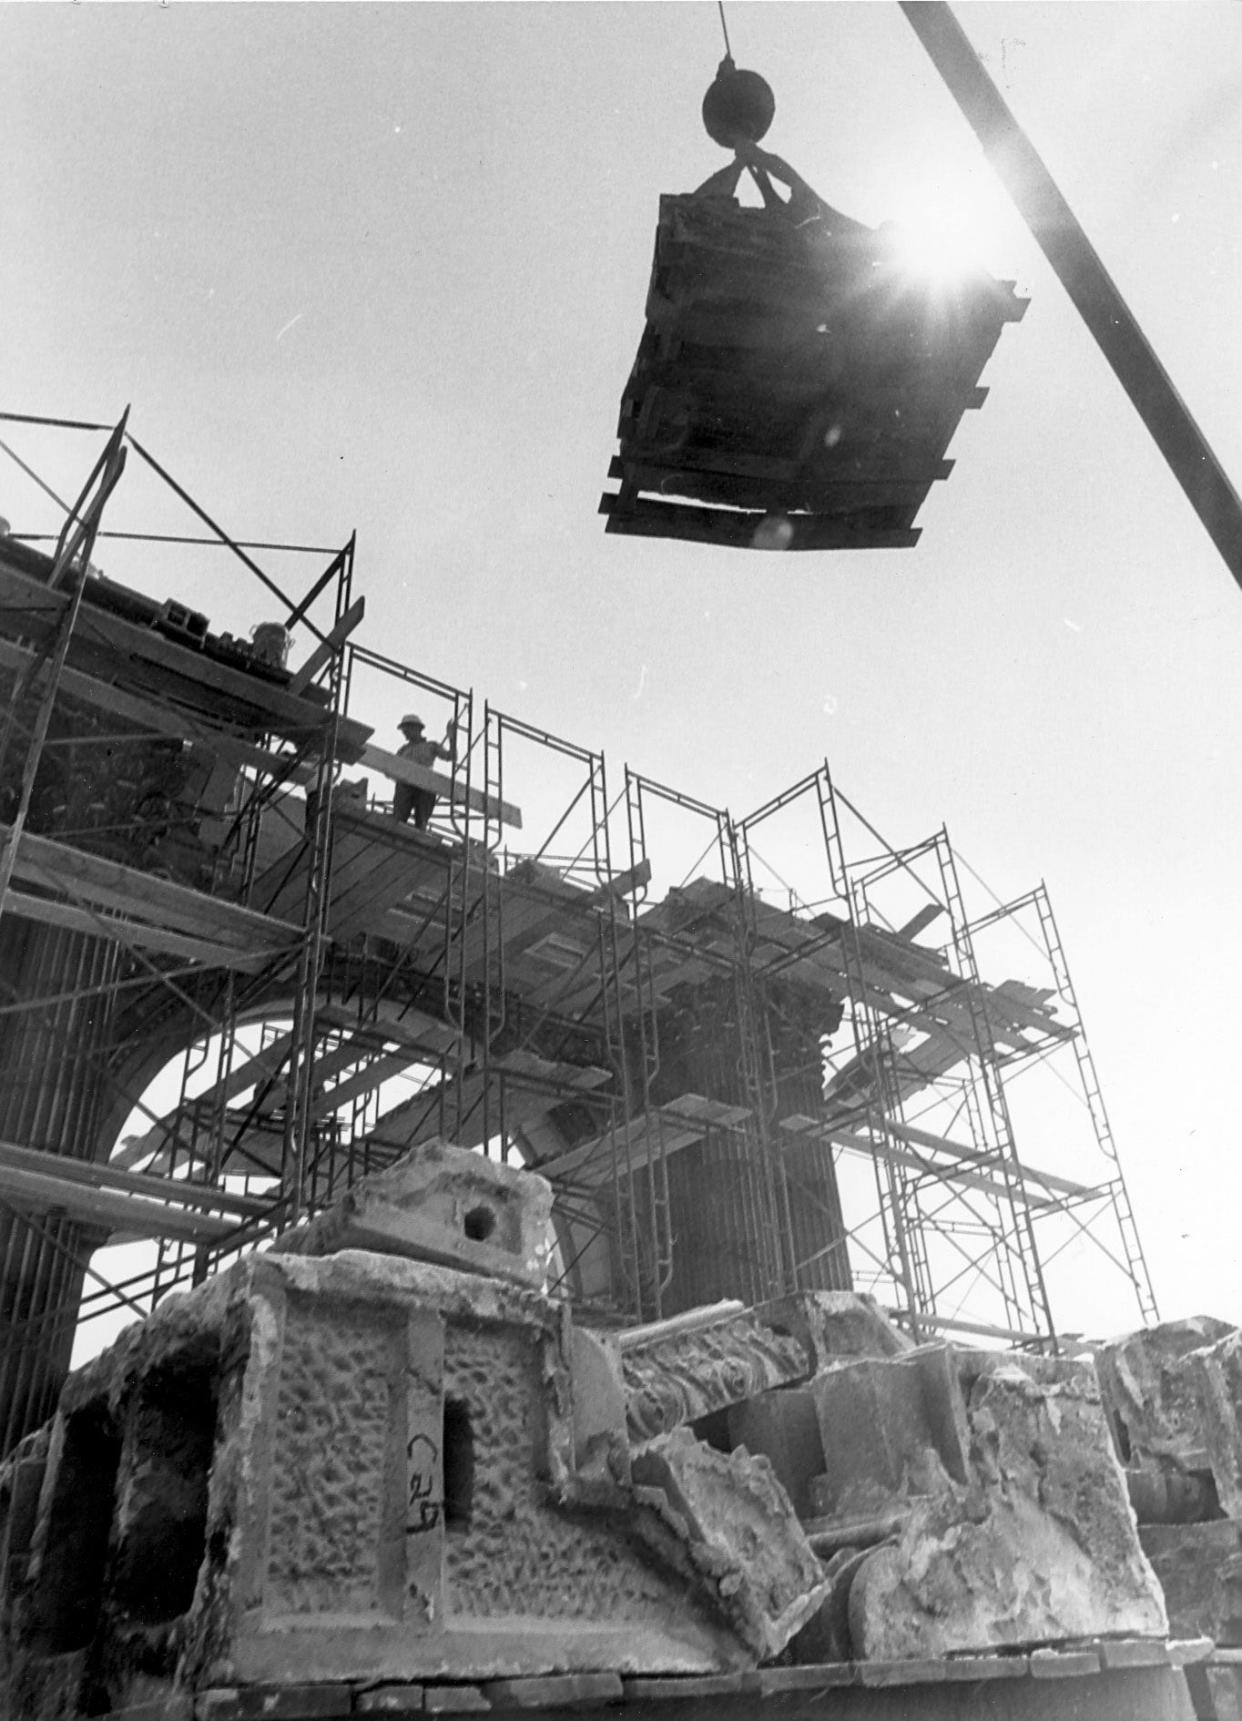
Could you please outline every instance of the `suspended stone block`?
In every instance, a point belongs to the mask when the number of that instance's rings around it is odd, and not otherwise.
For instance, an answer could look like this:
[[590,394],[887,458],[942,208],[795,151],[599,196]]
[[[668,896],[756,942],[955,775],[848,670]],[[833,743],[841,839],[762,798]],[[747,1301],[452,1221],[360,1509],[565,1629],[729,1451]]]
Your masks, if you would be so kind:
[[758,152],[767,169],[797,186],[792,202],[745,208],[711,181],[696,194],[662,196],[645,327],[621,403],[618,452],[608,472],[621,486],[600,500],[608,531],[758,549],[812,550],[909,547],[919,539],[914,520],[932,485],[951,471],[945,452],[964,413],[985,399],[977,382],[1006,322],[1019,320],[1027,302],[980,270],[963,269],[950,282],[921,273],[904,255],[891,228],[869,229],[825,205],[780,162]]

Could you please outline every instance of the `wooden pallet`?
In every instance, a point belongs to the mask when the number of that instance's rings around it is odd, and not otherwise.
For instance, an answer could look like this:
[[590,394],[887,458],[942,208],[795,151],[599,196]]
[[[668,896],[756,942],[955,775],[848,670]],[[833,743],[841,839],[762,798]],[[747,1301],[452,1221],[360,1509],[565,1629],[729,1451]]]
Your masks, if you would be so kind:
[[887,237],[821,207],[821,219],[797,224],[781,208],[744,209],[731,200],[696,195],[662,197],[644,334],[622,402],[618,455],[609,470],[621,487],[600,499],[608,531],[755,548],[823,549],[908,547],[918,540],[914,519],[931,485],[947,475],[946,449],[964,412],[980,406],[987,392],[977,382],[1006,322],[1020,319],[1026,306],[1010,286],[977,271],[963,278],[948,298],[908,274]]

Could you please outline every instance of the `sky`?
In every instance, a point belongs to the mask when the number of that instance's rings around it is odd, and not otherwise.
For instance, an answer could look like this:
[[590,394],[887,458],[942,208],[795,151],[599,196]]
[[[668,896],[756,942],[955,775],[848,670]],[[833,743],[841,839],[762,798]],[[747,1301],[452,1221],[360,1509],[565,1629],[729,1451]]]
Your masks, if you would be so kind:
[[[1047,881],[1164,1316],[1211,1312],[1240,1322],[1237,1032],[1242,940],[1236,885],[1242,778],[1242,598],[894,3],[727,4],[735,60],[764,73],[778,102],[767,144],[848,215],[947,228],[1031,299],[984,373],[990,396],[954,438],[955,469],[924,506],[915,550],[778,556],[606,536],[598,514],[624,384],[641,331],[659,195],[692,189],[726,160],[702,130],[698,109],[723,49],[712,3],[0,5],[0,157],[6,164],[0,268],[0,410],[113,422],[128,403],[141,440],[234,535],[336,547],[357,529],[362,641],[507,711],[740,816],[822,764],[893,844],[913,844],[945,824],[966,863],[1005,901]],[[1241,475],[1242,7],[1205,4],[965,4],[959,16],[1228,471]],[[271,600],[216,554],[108,545],[95,559],[125,583],[187,599],[235,634],[271,613]],[[65,496],[84,480],[99,441],[0,424],[2,439]],[[189,522],[132,464],[108,516],[113,525],[181,532]],[[50,504],[0,454],[0,512],[18,530],[47,530]],[[299,594],[324,562],[271,552],[263,565]],[[972,913],[991,906],[968,879]]]

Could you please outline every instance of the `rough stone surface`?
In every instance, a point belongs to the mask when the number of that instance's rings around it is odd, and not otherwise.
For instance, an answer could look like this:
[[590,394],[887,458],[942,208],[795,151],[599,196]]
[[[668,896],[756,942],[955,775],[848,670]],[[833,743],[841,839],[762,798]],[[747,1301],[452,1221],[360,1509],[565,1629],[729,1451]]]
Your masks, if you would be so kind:
[[871,1552],[856,1576],[850,1592],[850,1628],[855,1654],[865,1659],[896,1660],[1105,1635],[1167,1635],[1167,1620],[1157,1581],[1140,1547],[1123,1477],[1108,1436],[1094,1371],[1089,1363],[961,1352],[959,1365],[968,1418],[970,1473],[966,1484],[954,1483],[935,1496],[916,1501],[897,1541]]
[[[0,1715],[55,1721],[209,1689],[527,1677],[611,1668],[619,1672],[697,1674],[734,1669],[754,1660],[719,1597],[717,1574],[694,1566],[680,1537],[617,1476],[577,1473],[571,1331],[566,1309],[521,1284],[391,1255],[344,1251],[320,1257],[270,1253],[248,1259],[191,1293],[174,1296],[67,1383],[56,1421],[17,1451],[0,1473]],[[623,1405],[615,1373],[610,1404],[594,1406],[595,1432],[623,1442]],[[751,1491],[739,1483],[738,1512],[752,1511]]]
[[627,1426],[627,1399],[619,1352],[615,1340],[575,1325],[571,1334],[571,1363],[574,1433],[574,1466],[578,1477],[596,1477],[615,1482],[627,1482],[630,1474],[630,1457]]
[[713,1581],[720,1605],[743,1640],[761,1660],[776,1655],[827,1599],[831,1588],[768,1461],[739,1450],[727,1456],[701,1443],[684,1427],[652,1441],[633,1455],[635,1483],[663,1493],[674,1520],[679,1521],[695,1567]]
[[1188,1355],[1182,1367],[1190,1382],[1197,1409],[1206,1466],[1212,1474],[1221,1507],[1229,1516],[1242,1519],[1242,1331],[1233,1330],[1214,1343]]
[[813,1515],[848,1520],[888,1510],[898,1497],[938,1493],[952,1480],[966,1481],[968,1435],[954,1349],[945,1345],[928,1345],[885,1360],[864,1359],[841,1364],[817,1375],[810,1384],[819,1422],[825,1469],[811,1489]]
[[810,1369],[804,1349],[794,1338],[774,1332],[744,1309],[700,1325],[688,1324],[684,1317],[622,1337],[622,1364],[628,1399],[628,1419],[631,1439],[642,1442],[740,1402],[766,1390],[805,1379]]
[[825,1577],[830,1586],[828,1595],[817,1611],[792,1641],[791,1651],[795,1661],[802,1664],[847,1663],[855,1659],[849,1626],[849,1596],[854,1578],[868,1556],[868,1551],[847,1547],[837,1551],[824,1565]]
[[745,1448],[752,1456],[766,1456],[801,1519],[814,1515],[809,1498],[812,1480],[824,1470],[824,1456],[814,1395],[806,1387],[789,1387],[760,1394],[728,1409],[728,1431],[731,1444]]
[[306,1225],[284,1235],[274,1247],[276,1251],[320,1255],[347,1249],[363,1249],[443,1263],[463,1270],[502,1276],[540,1287],[546,1279],[550,1245],[551,1186],[536,1173],[516,1169],[437,1139],[418,1145],[391,1166],[355,1184],[337,1203]]
[[818,1372],[841,1360],[896,1356],[913,1348],[913,1341],[887,1318],[872,1296],[842,1291],[806,1291],[793,1293],[758,1306],[754,1313],[775,1331],[794,1337],[807,1353],[813,1372]]
[[1096,1348],[1095,1359],[1103,1400],[1120,1457],[1124,1464],[1175,1465],[1187,1471],[1206,1469],[1198,1380],[1184,1362],[1190,1353],[1220,1341],[1235,1329],[1209,1315],[1162,1323],[1109,1341]]
[[1141,1526],[1140,1541],[1161,1585],[1172,1635],[1183,1640],[1203,1636],[1228,1647],[1242,1644],[1242,1526],[1229,1519],[1219,1519],[1214,1522]]

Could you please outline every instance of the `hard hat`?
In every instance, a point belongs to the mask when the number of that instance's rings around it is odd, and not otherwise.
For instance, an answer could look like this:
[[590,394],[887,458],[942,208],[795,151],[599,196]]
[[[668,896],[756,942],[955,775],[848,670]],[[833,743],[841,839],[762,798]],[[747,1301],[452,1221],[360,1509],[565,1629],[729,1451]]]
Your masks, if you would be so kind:
[[425,726],[422,719],[417,715],[411,714],[402,718],[398,727],[403,731],[408,728],[414,727],[422,730]]

